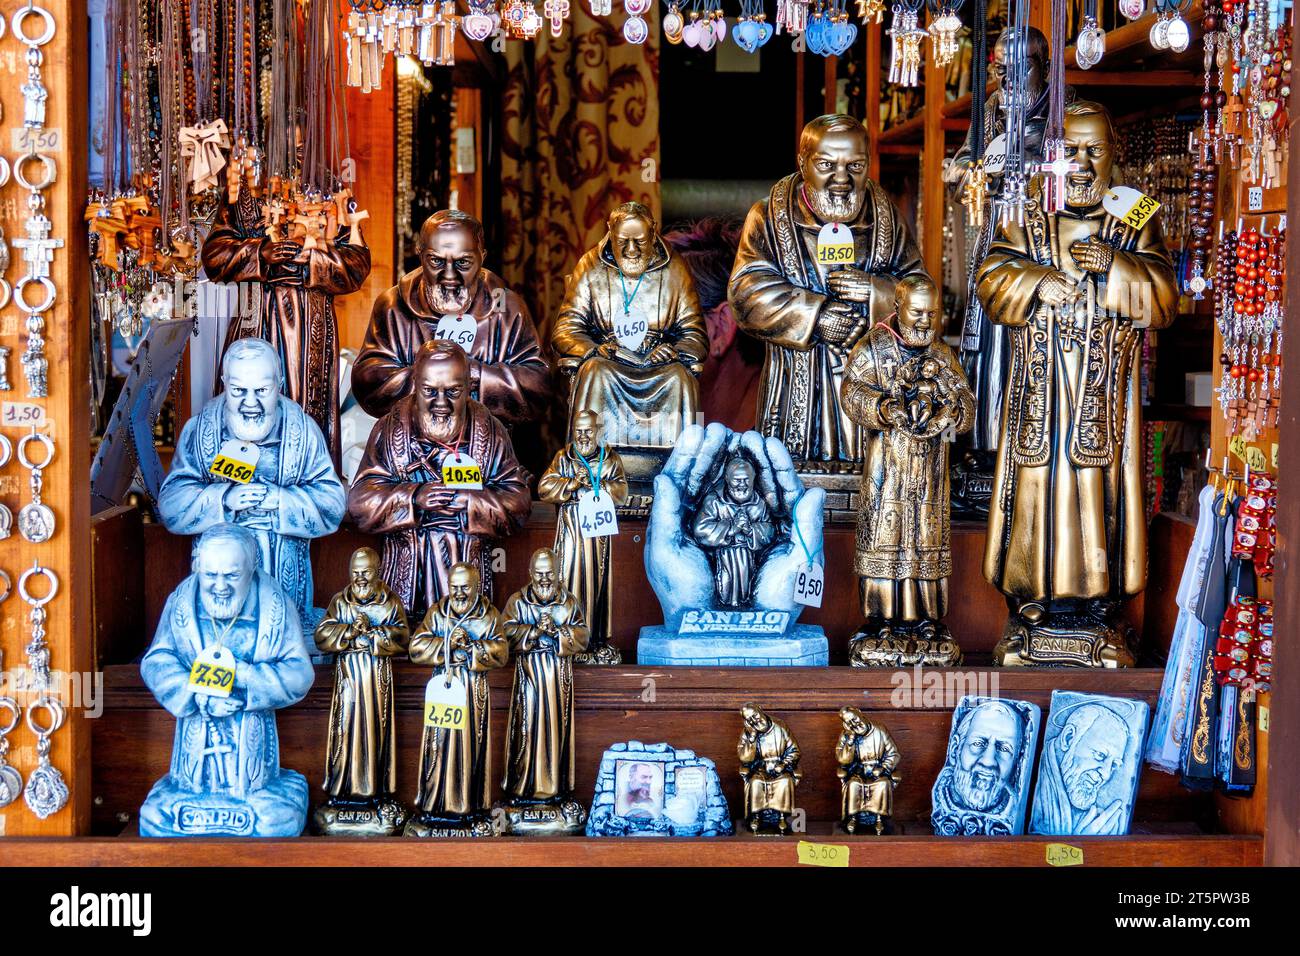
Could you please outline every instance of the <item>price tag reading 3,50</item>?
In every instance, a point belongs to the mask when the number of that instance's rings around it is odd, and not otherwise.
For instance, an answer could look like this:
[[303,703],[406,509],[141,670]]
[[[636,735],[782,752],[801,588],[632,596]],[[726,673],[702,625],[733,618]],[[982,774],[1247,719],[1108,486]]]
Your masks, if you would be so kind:
[[1103,198],[1103,207],[1108,214],[1123,221],[1134,229],[1141,229],[1160,207],[1159,202],[1135,189],[1125,186],[1114,186],[1106,192]]
[[822,604],[824,581],[823,565],[819,562],[814,562],[800,567],[796,573],[794,584],[794,600],[798,603],[808,606],[820,608]]
[[473,348],[477,334],[477,321],[473,316],[465,315],[445,315],[439,319],[435,332],[435,338],[441,340],[450,340],[460,345],[467,353]]
[[215,645],[202,649],[193,663],[189,677],[188,686],[193,693],[201,696],[227,698],[233,690],[237,664],[232,653],[223,646]]
[[209,469],[210,474],[241,484],[250,482],[254,476],[256,467],[260,454],[260,450],[257,445],[232,439],[224,442]]
[[831,222],[823,225],[819,231],[816,246],[816,257],[819,264],[826,265],[847,265],[855,262],[855,246],[852,230],[846,224]]
[[578,504],[578,517],[581,533],[584,538],[593,538],[610,536],[618,534],[617,516],[612,498],[606,491],[597,498],[591,490],[585,490],[579,493]]
[[453,455],[446,457],[442,465],[442,483],[449,488],[468,490],[483,490],[483,477],[481,467],[473,457],[464,453],[457,452]]
[[452,676],[449,682],[446,674],[435,674],[426,685],[424,708],[424,726],[447,730],[462,731],[468,727],[468,689],[464,678]]
[[828,867],[843,868],[849,866],[850,847],[846,845],[816,843],[802,840],[797,844],[798,860],[799,864]]

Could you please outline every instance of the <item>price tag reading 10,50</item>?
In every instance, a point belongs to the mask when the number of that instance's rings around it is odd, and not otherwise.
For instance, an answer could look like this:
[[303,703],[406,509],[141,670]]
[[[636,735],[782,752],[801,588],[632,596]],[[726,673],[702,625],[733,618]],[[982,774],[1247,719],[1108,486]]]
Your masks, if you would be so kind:
[[458,452],[453,455],[446,457],[442,465],[442,483],[449,488],[472,490],[483,490],[483,476],[481,466],[473,457],[465,453]]
[[831,222],[823,225],[819,231],[816,246],[816,257],[819,264],[828,265],[841,265],[854,263],[855,257],[855,247],[853,234],[851,228],[844,224]]
[[224,442],[209,468],[211,474],[241,484],[250,482],[254,476],[256,467],[260,454],[260,449],[254,444],[241,442],[232,439]]

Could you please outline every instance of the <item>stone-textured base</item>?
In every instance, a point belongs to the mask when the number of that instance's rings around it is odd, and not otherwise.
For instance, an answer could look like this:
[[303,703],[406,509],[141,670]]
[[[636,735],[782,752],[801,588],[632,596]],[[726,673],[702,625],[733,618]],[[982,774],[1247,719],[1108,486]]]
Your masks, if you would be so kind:
[[[572,798],[551,802],[503,803],[494,808],[493,817],[499,821],[503,835],[546,836],[582,835],[588,815],[586,808]],[[498,817],[497,810],[502,811]]]
[[370,837],[394,836],[400,833],[407,817],[407,811],[401,804],[391,797],[354,802],[330,801],[316,809],[312,818],[312,832],[329,836]]
[[821,626],[796,624],[783,636],[723,636],[679,637],[663,625],[642,627],[637,646],[637,663],[641,666],[827,666],[829,657],[827,639]]
[[[646,744],[636,740],[612,744],[603,754],[597,777],[591,810],[586,827],[587,837],[712,837],[733,835],[730,813],[713,761],[696,755],[692,750],[674,748],[666,743]],[[658,807],[635,809],[626,805],[619,813],[619,765],[646,764],[659,768]],[[626,774],[621,784],[626,787]]]
[[1125,630],[1107,624],[1088,614],[1058,612],[1051,615],[1042,623],[1032,625],[1013,613],[1008,619],[1002,638],[994,649],[994,666],[1018,666],[1063,667],[1076,666],[1110,668],[1131,667],[1136,663]]
[[856,524],[860,497],[860,464],[839,466],[852,470],[833,472],[806,470],[812,468],[812,463],[796,462],[796,468],[800,478],[806,488],[818,487],[826,491],[824,510],[825,522],[833,524]]
[[595,648],[591,648],[580,654],[574,655],[573,660],[575,664],[590,666],[607,666],[620,665],[622,661],[622,654],[618,647],[608,643],[604,643]]
[[405,826],[402,836],[423,839],[462,838],[484,838],[496,836],[496,830],[487,814],[476,814],[463,817],[444,817],[426,813],[414,813]]
[[866,627],[855,634],[849,643],[849,658],[851,666],[866,667],[958,666],[962,660],[962,651],[945,626],[938,622],[924,621],[907,624],[888,624]]
[[308,786],[306,778],[296,771],[282,769],[279,775],[264,788],[240,797],[227,793],[196,793],[176,785],[169,775],[159,780],[151,790],[140,810],[139,823],[140,835],[146,837],[296,837],[301,835],[307,822]]

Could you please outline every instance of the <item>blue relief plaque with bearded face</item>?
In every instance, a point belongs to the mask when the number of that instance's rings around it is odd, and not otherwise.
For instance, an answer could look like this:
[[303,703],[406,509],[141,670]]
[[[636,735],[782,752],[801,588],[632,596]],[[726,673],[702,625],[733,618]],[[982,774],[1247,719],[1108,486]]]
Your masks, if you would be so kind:
[[972,696],[962,698],[955,709],[945,762],[932,791],[932,826],[937,836],[1023,835],[1041,709],[1032,702]]
[[1041,753],[1029,832],[1046,835],[1121,835],[1129,832],[1140,777],[1142,748],[1147,730],[1149,707],[1141,701],[1059,690],[1053,691]]

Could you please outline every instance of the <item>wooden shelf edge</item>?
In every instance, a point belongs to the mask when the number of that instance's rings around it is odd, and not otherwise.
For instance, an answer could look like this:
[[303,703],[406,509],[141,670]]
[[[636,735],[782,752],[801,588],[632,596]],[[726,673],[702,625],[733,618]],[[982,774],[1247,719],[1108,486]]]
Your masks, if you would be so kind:
[[[232,839],[156,840],[133,837],[107,838],[19,838],[0,841],[0,866],[548,866],[798,866],[797,838],[743,836],[729,838],[665,839],[510,838],[435,841],[302,838],[283,840]],[[1263,839],[1258,836],[1205,835],[1197,836],[1146,835],[1076,838],[1027,836],[1002,838],[854,837],[826,832],[808,834],[806,839],[848,846],[850,866],[1046,866],[1046,846],[1064,841],[1083,850],[1084,866],[1259,866],[1263,859]]]

